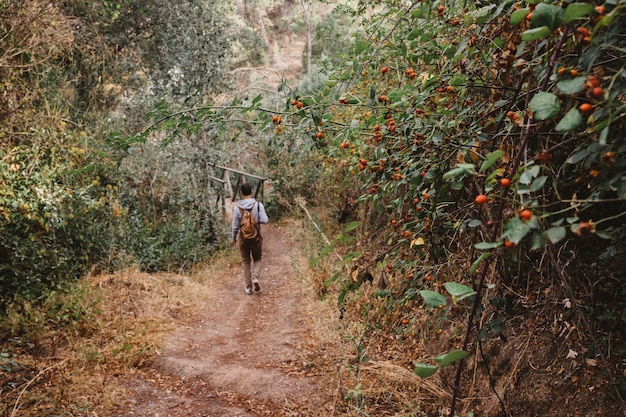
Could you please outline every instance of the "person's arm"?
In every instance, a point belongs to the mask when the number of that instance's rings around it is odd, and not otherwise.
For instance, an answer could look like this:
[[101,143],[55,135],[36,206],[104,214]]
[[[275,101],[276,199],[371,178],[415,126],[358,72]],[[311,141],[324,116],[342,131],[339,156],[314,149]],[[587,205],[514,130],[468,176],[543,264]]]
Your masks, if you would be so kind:
[[236,244],[237,235],[239,231],[241,224],[241,213],[237,206],[236,205],[233,209],[232,222],[232,244]]
[[266,224],[268,221],[269,220],[264,208],[263,204],[260,201],[258,204],[258,223]]

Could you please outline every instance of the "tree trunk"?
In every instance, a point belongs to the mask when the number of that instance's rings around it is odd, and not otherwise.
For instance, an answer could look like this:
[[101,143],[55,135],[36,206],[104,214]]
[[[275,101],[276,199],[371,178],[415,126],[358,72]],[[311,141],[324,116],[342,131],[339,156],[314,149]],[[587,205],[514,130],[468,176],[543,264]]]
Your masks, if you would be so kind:
[[310,3],[305,3],[305,0],[300,0],[299,3],[303,13],[303,17],[305,22],[306,27],[307,47],[307,75],[311,75],[311,66],[312,46],[311,21],[311,7]]

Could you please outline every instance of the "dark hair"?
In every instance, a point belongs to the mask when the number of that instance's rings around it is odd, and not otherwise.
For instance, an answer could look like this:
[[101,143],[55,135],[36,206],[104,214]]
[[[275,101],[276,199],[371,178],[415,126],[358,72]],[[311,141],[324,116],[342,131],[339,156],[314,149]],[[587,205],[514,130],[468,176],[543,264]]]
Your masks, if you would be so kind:
[[242,195],[247,196],[251,195],[252,191],[252,186],[251,184],[246,182],[241,185],[241,191]]

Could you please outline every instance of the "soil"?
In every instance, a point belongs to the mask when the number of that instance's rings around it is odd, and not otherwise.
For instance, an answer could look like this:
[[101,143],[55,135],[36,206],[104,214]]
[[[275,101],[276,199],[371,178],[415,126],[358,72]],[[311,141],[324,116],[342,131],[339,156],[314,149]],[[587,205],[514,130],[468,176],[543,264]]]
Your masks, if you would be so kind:
[[129,400],[119,408],[118,416],[295,416],[324,415],[325,390],[316,383],[314,367],[305,357],[303,352],[311,351],[304,345],[311,342],[311,328],[306,307],[307,297],[303,292],[303,284],[294,267],[302,259],[294,243],[287,235],[286,229],[279,225],[265,225],[264,230],[263,274],[260,278],[261,292],[245,294],[241,267],[235,266],[218,277],[213,277],[210,282],[211,290],[201,314],[188,320],[168,336],[161,353],[148,368],[137,371],[120,382],[127,390]]

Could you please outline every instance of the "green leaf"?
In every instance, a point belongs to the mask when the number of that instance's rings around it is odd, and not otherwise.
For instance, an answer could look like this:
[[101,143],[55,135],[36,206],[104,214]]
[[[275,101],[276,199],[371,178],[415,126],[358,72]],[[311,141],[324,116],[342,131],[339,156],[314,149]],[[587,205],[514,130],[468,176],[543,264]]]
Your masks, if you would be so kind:
[[447,305],[447,299],[441,294],[437,292],[429,290],[421,290],[420,295],[424,300],[425,303],[430,307],[436,308],[440,305]]
[[585,86],[586,78],[585,76],[580,76],[575,78],[562,80],[557,83],[557,87],[559,91],[565,94],[571,95],[576,94],[584,90]]
[[540,167],[536,165],[534,166],[533,166],[529,169],[523,172],[519,180],[521,184],[529,185],[532,182],[533,178],[537,177],[540,172]]
[[502,242],[479,242],[474,245],[475,248],[479,250],[483,250],[492,249],[496,248],[502,245]]
[[263,95],[259,94],[253,100],[251,106],[254,106],[261,102],[263,98]]
[[422,378],[426,378],[431,376],[438,370],[438,366],[429,365],[425,364],[417,363],[413,373]]
[[424,16],[424,12],[421,8],[417,8],[417,9],[412,10],[410,14],[411,14],[411,17],[416,18],[423,18]]
[[475,172],[475,168],[474,164],[457,164],[457,167],[447,172],[442,176],[443,180],[448,180],[449,178],[461,176],[460,177],[474,176]]
[[453,301],[459,301],[470,296],[474,295],[476,292],[471,288],[465,285],[454,282],[446,282],[444,285],[446,289],[453,297]]
[[339,277],[339,273],[335,273],[333,276],[325,281],[324,282],[324,286],[327,287],[331,286],[334,282],[336,282]]
[[348,232],[353,230],[360,226],[361,222],[359,221],[352,221],[346,226],[345,231],[346,232]]
[[570,157],[566,160],[566,163],[571,164],[576,164],[580,162],[586,158],[589,154],[589,152],[587,149],[583,149]]
[[529,108],[534,114],[534,118],[539,121],[551,119],[559,113],[560,109],[560,105],[558,97],[552,93],[544,92],[538,92],[531,100],[529,104]]
[[530,250],[533,251],[543,248],[546,242],[546,236],[545,232],[543,232],[536,230],[531,236],[530,241],[531,243]]
[[530,231],[532,229],[530,225],[524,222],[517,217],[513,217],[506,225],[506,231],[504,235],[506,237],[513,243],[518,244]]
[[590,3],[586,3],[578,2],[569,4],[565,11],[563,15],[562,23],[566,24],[574,20],[594,14],[594,6]]
[[485,160],[481,166],[479,172],[484,172],[488,169],[502,156],[504,152],[501,150],[497,150],[487,155]]
[[477,268],[481,262],[491,256],[492,256],[493,252],[485,252],[480,255],[480,257],[473,262],[469,270],[469,275],[474,275],[475,273]]
[[555,244],[562,240],[566,235],[566,228],[564,227],[553,227],[546,231],[547,237],[551,243]]
[[468,227],[472,228],[477,227],[483,224],[481,220],[475,219],[471,219],[467,224]]
[[558,6],[546,3],[539,3],[533,12],[532,19],[532,23],[533,27],[549,27],[552,31],[557,29],[560,25],[562,21],[563,15],[563,9]]
[[441,368],[454,363],[459,360],[463,359],[469,356],[469,352],[462,350],[453,350],[449,352],[437,356],[434,358]]
[[407,38],[409,41],[414,39],[422,34],[423,32],[422,28],[418,26],[416,26],[409,34],[407,37]]
[[540,176],[533,181],[530,187],[530,192],[534,192],[538,191],[542,189],[547,179],[547,176]]
[[527,15],[529,14],[530,10],[529,8],[525,8],[514,11],[511,15],[510,20],[510,24],[513,26],[518,26],[521,22],[525,20]]
[[368,48],[369,44],[367,42],[360,40],[356,40],[355,50],[355,54],[358,55]]
[[554,129],[558,132],[566,132],[570,131],[575,130],[583,123],[583,117],[580,111],[574,106],[560,121]]
[[527,30],[522,34],[522,40],[526,42],[532,41],[544,38],[550,35],[552,32],[550,28],[546,26],[541,27]]

